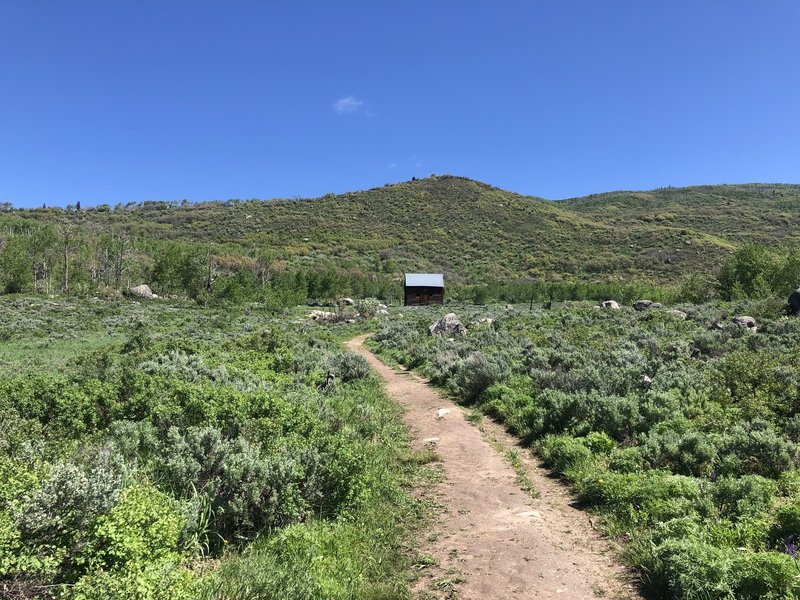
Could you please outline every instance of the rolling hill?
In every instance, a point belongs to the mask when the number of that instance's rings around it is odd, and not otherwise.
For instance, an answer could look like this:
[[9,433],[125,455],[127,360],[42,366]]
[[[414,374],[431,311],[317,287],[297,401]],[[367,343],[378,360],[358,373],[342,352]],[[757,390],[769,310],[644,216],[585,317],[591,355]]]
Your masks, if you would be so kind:
[[725,185],[659,189],[647,192],[615,192],[557,201],[521,195],[466,178],[444,175],[316,199],[227,201],[194,204],[158,202],[100,207],[80,211],[59,209],[13,210],[0,214],[3,242],[16,235],[28,235],[33,222],[53,225],[57,231],[67,226],[89,246],[105,232],[130,240],[131,256],[145,257],[164,240],[184,242],[213,254],[246,258],[266,248],[283,268],[333,268],[351,272],[397,274],[406,271],[442,271],[454,282],[527,279],[616,281],[637,279],[671,282],[690,271],[714,271],[727,253],[743,242],[756,241],[768,244],[794,244],[800,242],[800,186],[776,184]]

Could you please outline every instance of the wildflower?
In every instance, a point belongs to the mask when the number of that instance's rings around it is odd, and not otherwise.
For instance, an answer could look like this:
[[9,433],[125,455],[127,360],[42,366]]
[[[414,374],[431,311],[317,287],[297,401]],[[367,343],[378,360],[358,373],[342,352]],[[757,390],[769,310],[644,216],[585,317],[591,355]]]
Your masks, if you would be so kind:
[[796,560],[798,559],[798,555],[796,545],[795,546],[792,536],[785,538],[784,543],[786,547],[786,553]]

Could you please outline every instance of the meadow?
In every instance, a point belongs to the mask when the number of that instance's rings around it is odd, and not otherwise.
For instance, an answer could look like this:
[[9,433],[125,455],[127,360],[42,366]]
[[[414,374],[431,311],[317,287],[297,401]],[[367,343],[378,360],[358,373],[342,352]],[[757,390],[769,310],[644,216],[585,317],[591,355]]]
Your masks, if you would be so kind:
[[[397,408],[388,400],[363,359],[342,352],[339,341],[356,333],[365,325],[320,325],[293,313],[277,315],[252,305],[209,310],[193,304],[87,301],[14,296],[2,298],[0,327],[0,596],[7,598],[159,598],[407,598],[409,566],[408,535],[423,507],[407,493],[418,472]],[[337,375],[333,385],[325,385],[328,372]]]
[[[618,542],[622,558],[635,569],[644,589],[655,597],[669,599],[800,598],[800,566],[797,548],[800,533],[800,318],[786,316],[782,300],[742,300],[709,304],[683,304],[637,312],[628,305],[619,310],[602,309],[589,302],[560,303],[547,310],[540,306],[404,308],[377,331],[370,344],[385,360],[414,369],[472,409],[475,421],[484,413],[501,421],[570,486],[579,505],[597,515],[606,533]],[[427,327],[440,315],[454,309],[469,331],[466,336],[429,336]],[[744,314],[756,318],[757,332],[736,325],[731,318]]]

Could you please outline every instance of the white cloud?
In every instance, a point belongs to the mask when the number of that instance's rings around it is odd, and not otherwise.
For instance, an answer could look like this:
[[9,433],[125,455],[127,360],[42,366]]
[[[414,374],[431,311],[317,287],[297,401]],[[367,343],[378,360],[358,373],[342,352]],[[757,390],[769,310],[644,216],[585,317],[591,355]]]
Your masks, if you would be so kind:
[[423,161],[417,154],[413,154],[404,161],[393,161],[387,164],[386,167],[388,169],[393,169],[400,168],[405,169],[414,168],[418,168],[423,166]]
[[350,114],[355,112],[364,105],[364,101],[358,99],[351,95],[348,96],[341,98],[335,101],[332,106],[333,109],[336,113],[341,115],[346,114]]

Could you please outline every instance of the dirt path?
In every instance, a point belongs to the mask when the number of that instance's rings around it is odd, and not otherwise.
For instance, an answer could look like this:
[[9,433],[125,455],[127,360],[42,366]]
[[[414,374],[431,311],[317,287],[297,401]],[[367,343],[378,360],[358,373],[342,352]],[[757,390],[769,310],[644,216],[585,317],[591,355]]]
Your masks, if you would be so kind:
[[[362,345],[366,336],[360,336],[346,343],[350,350],[363,356],[385,381],[388,393],[406,409],[405,419],[415,437],[414,446],[433,445],[442,462],[444,481],[436,486],[436,499],[444,507],[422,549],[438,563],[423,570],[413,590],[418,598],[506,599],[510,598],[611,599],[640,598],[628,583],[626,570],[615,562],[608,544],[594,531],[586,514],[570,506],[570,497],[563,487],[522,450],[527,474],[539,496],[536,500],[519,488],[514,469],[494,447],[512,448],[517,442],[499,426],[485,419],[480,429],[465,421],[463,409],[442,397],[423,379],[409,372],[396,371],[382,363]],[[442,417],[436,417],[441,408],[450,411]]]

